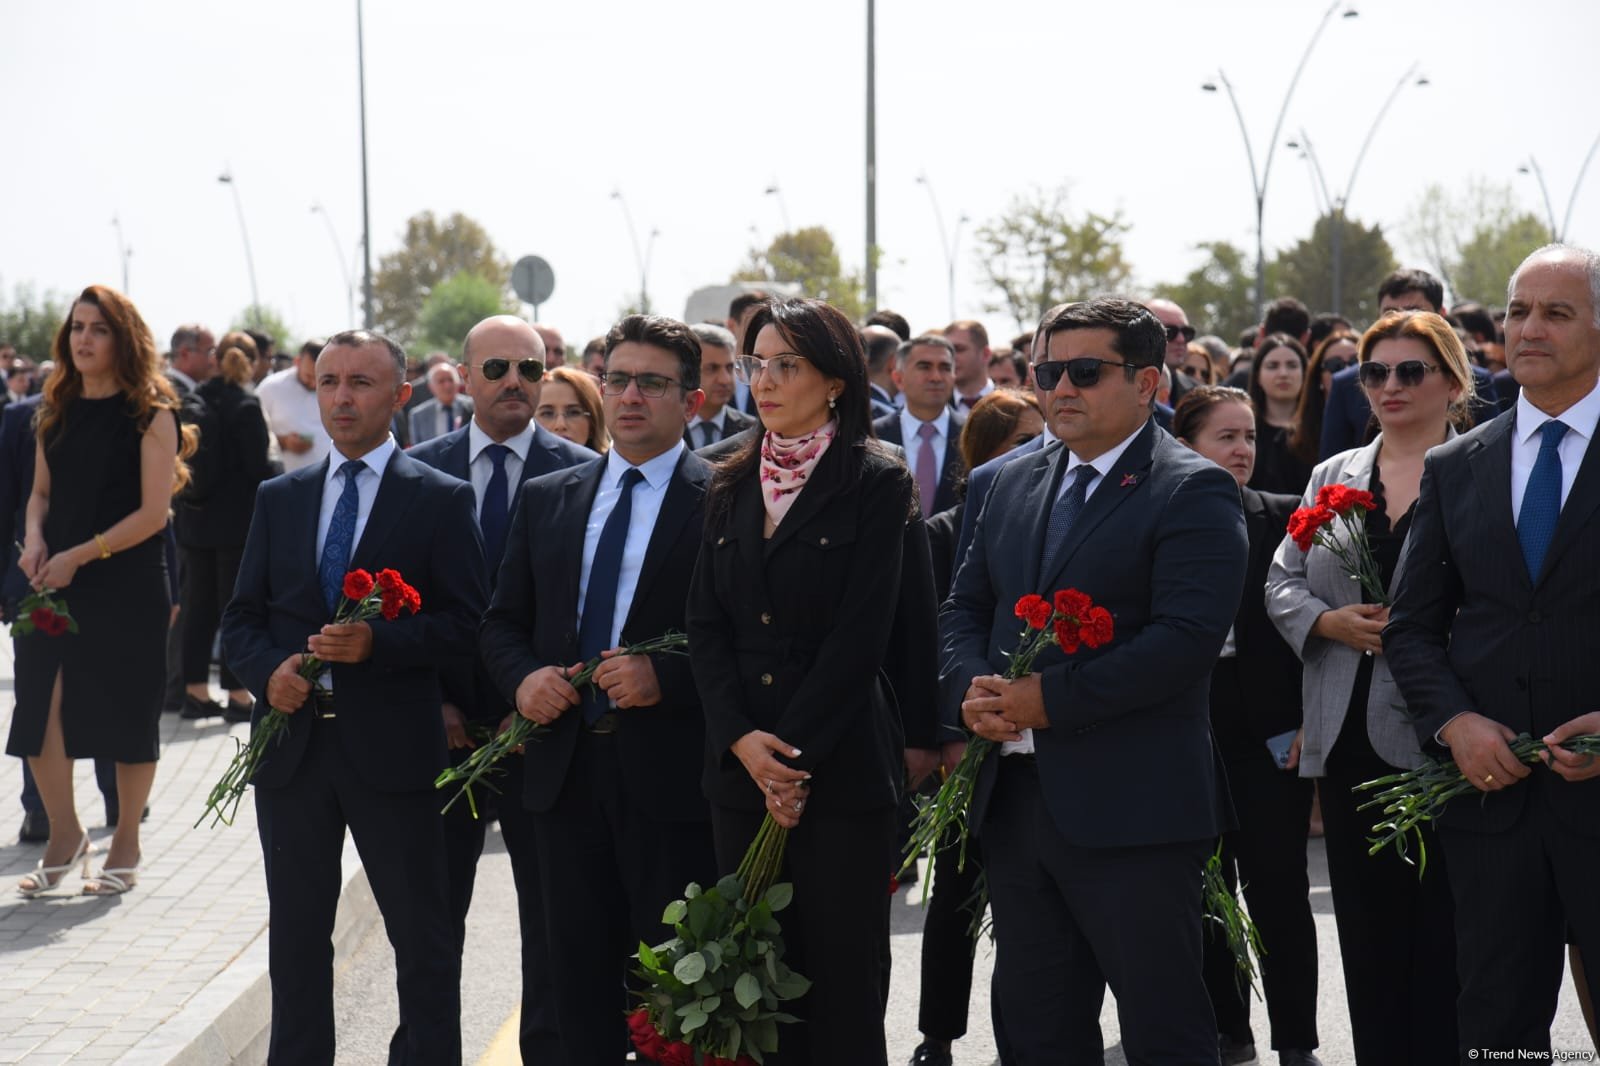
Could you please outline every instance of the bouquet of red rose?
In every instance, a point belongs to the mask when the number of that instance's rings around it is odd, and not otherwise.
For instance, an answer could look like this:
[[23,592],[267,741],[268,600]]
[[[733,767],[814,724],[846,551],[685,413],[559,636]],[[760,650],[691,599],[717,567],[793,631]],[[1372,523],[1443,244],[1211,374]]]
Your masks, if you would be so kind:
[[64,600],[59,597],[54,589],[44,588],[29,594],[19,601],[17,616],[10,628],[10,636],[15,637],[29,636],[37,632],[49,637],[55,637],[69,633],[76,634],[79,630],[78,624],[72,617]]
[[781,1004],[804,995],[811,983],[783,963],[784,946],[776,914],[792,902],[792,885],[774,882],[781,868],[788,831],[766,816],[737,871],[706,890],[691,882],[682,898],[668,904],[662,921],[674,927],[674,938],[655,946],[639,944],[637,973],[646,981],[639,1008],[627,1018],[633,1042],[642,1055],[665,1066],[754,1066],[765,1062],[764,1054],[779,1050],[778,1025],[798,1020],[781,1009]]
[[[1015,615],[1026,623],[1017,650],[1009,655],[1009,665],[1003,677],[1014,680],[1030,673],[1034,661],[1045,648],[1054,645],[1070,656],[1084,646],[1097,649],[1112,640],[1114,625],[1110,612],[1094,604],[1089,596],[1072,588],[1057,591],[1051,601],[1033,593],[1019,599],[1014,608]],[[934,798],[920,806],[912,826],[901,874],[924,852],[933,853],[952,842],[959,847],[958,870],[965,870],[968,835],[967,814],[979,769],[996,743],[974,735],[954,771],[944,780]],[[923,899],[932,894],[932,866]]]
[[[289,714],[270,708],[253,729],[248,743],[240,744],[230,765],[208,795],[205,808],[195,825],[202,823],[208,813],[213,815],[213,826],[220,822],[231,826],[247,786],[272,745],[280,741],[289,726]],[[343,581],[341,598],[334,615],[333,624],[360,622],[380,616],[392,622],[403,610],[414,614],[420,609],[421,599],[417,590],[406,582],[398,570],[381,569],[376,576],[363,569],[348,571]],[[326,665],[314,655],[303,653],[298,674],[315,686]]]
[[[459,765],[446,768],[435,780],[435,789],[443,789],[457,783],[461,787],[442,809],[447,812],[463,795],[467,798],[472,815],[477,818],[479,813],[472,790],[477,785],[493,788],[487,779],[502,772],[497,765],[505,756],[517,751],[545,727],[519,714],[514,714],[512,723],[504,730],[488,739]],[[687,638],[685,634],[670,630],[661,635],[623,647],[619,654],[626,655],[672,654],[687,655]],[[567,680],[576,690],[593,684],[593,675],[604,659],[598,656],[589,660]]]
[[[1377,507],[1372,493],[1342,484],[1328,484],[1319,488],[1314,506],[1298,508],[1291,514],[1286,531],[1303,552],[1308,552],[1314,544],[1322,546],[1337,557],[1350,578],[1359,582],[1366,596],[1377,604],[1388,604],[1387,591],[1383,586],[1379,569],[1371,551],[1363,514]],[[1336,520],[1347,532],[1344,539],[1337,537],[1332,525]]]

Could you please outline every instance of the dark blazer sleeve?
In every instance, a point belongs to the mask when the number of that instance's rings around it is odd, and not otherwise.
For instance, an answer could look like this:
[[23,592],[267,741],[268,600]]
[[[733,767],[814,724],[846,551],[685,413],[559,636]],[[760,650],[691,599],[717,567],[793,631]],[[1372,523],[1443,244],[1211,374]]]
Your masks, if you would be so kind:
[[492,681],[504,698],[514,704],[516,690],[526,676],[547,665],[568,666],[545,662],[536,654],[533,628],[539,607],[538,587],[528,547],[529,539],[531,483],[525,482],[519,494],[507,540],[507,546],[491,602],[484,616],[479,634],[480,655]]
[[1370,416],[1370,408],[1360,390],[1356,367],[1341,370],[1331,381],[1329,398],[1326,406],[1320,445],[1320,461],[1325,461],[1332,456],[1363,444],[1364,429]]
[[288,482],[282,478],[262,484],[258,491],[232,598],[224,610],[221,625],[224,646],[231,670],[257,698],[264,702],[268,677],[290,656],[303,651],[304,647],[282,647],[274,642],[269,628],[268,609],[270,598],[270,567],[273,550],[273,518],[269,501],[285,490]]
[[983,506],[1003,471],[999,468],[988,470],[981,466],[976,473],[989,475],[983,496],[969,495],[963,518],[963,532],[972,520],[972,533],[965,549],[959,547],[950,593],[939,612],[940,666],[940,719],[946,730],[964,730],[960,707],[972,678],[993,673],[986,654],[996,601],[991,581],[984,531],[987,523],[994,520]]
[[269,457],[269,433],[259,402],[254,396],[244,396],[234,410],[228,424],[232,454],[238,456],[238,472],[248,483],[257,484],[271,476],[271,463]]
[[906,748],[933,749],[941,743],[938,708],[937,617],[938,604],[927,528],[919,514],[905,525],[898,602],[885,667],[898,703]]

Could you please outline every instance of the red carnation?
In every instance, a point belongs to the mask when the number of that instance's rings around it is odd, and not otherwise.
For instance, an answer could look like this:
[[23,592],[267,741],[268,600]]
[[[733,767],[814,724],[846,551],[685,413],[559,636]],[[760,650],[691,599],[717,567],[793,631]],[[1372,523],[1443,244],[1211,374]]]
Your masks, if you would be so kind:
[[1056,642],[1066,654],[1073,654],[1078,650],[1080,639],[1079,631],[1070,618],[1058,618],[1054,624],[1054,632]]
[[1042,597],[1036,594],[1029,594],[1018,600],[1014,610],[1016,617],[1025,620],[1029,627],[1036,629],[1044,629],[1051,619],[1052,605]]
[[1074,588],[1069,588],[1057,591],[1054,595],[1054,608],[1057,613],[1068,617],[1079,623],[1083,620],[1090,607],[1092,602],[1089,596]]
[[1092,649],[1100,647],[1112,640],[1114,625],[1112,616],[1106,608],[1097,606],[1090,609],[1080,625],[1079,636],[1083,643]]
[[659,1066],[696,1066],[693,1049],[687,1044],[680,1042],[671,1042],[661,1048],[659,1053],[654,1056]]
[[1329,484],[1321,487],[1318,491],[1316,499],[1317,504],[1340,516],[1347,516],[1353,509],[1358,507],[1369,511],[1375,509],[1375,500],[1370,492],[1342,484]]
[[46,609],[47,617],[39,627],[47,636],[56,637],[63,635],[68,631],[70,625],[66,617]]
[[386,591],[396,590],[405,585],[402,575],[396,570],[388,568],[379,571],[376,577],[376,584]]
[[667,1044],[650,1020],[647,1008],[640,1008],[629,1015],[627,1023],[633,1043],[640,1053],[649,1059],[658,1060]]
[[1302,551],[1309,551],[1319,530],[1335,518],[1335,512],[1329,507],[1320,503],[1312,507],[1301,507],[1292,513],[1287,528],[1287,532]]
[[343,584],[343,595],[348,599],[355,602],[362,600],[372,592],[375,586],[374,578],[368,571],[361,569],[355,569],[346,574]]

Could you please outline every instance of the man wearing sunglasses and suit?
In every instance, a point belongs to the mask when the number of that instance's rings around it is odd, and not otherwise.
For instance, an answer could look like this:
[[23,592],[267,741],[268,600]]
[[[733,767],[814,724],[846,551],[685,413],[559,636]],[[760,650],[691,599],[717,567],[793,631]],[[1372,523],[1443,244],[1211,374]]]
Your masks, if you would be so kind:
[[[512,507],[522,482],[594,459],[596,453],[558,437],[532,421],[546,353],[541,337],[532,326],[513,316],[503,315],[484,319],[467,334],[462,353],[466,392],[473,402],[471,419],[458,429],[415,446],[407,455],[472,485],[488,563],[489,588],[492,594],[500,568]],[[475,818],[466,802],[455,803],[445,817],[446,858],[456,949],[460,950],[487,821],[498,814],[511,859],[518,894],[522,941],[523,989],[520,1042],[523,1061],[562,1063],[563,1058],[554,1011],[553,973],[546,948],[538,871],[531,842],[529,816],[520,803],[523,756],[513,754],[501,763],[508,776],[496,783],[513,802],[494,804],[495,794],[477,797],[482,818]],[[515,712],[489,680],[480,664],[444,673],[440,681],[446,698],[442,711],[453,764],[464,760],[475,745],[467,731],[469,721],[497,729]],[[511,846],[521,838],[527,846]]]
[[[1033,366],[1051,431],[1064,444],[1014,459],[998,470],[941,617],[943,701],[973,732],[1001,745],[982,765],[967,821],[979,832],[999,944],[994,983],[1006,1039],[1018,1062],[1100,1061],[1103,1043],[1098,1021],[1107,984],[1117,999],[1124,1048],[1130,1063],[1217,1064],[1217,1030],[1202,976],[1202,867],[1232,815],[1208,723],[1209,677],[1239,604],[1248,552],[1239,491],[1227,473],[1180,445],[1157,425],[1150,410],[1167,342],[1161,322],[1145,307],[1116,298],[1054,307],[1039,324],[1044,357]],[[1115,618],[1111,642],[1067,657],[1054,646],[1041,653],[1030,676],[1011,682],[1002,677],[1019,639],[1018,599],[1072,588],[1086,594]]]

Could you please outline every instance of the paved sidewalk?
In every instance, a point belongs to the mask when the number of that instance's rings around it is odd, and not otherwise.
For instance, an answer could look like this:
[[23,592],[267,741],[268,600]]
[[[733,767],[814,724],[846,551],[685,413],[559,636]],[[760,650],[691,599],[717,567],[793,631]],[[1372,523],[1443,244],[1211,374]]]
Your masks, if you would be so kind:
[[[194,827],[206,797],[249,728],[212,719],[193,724],[170,714],[162,717],[162,752],[143,836],[143,858],[138,886],[122,897],[85,897],[75,870],[55,893],[29,901],[15,895],[14,883],[38,862],[44,845],[16,843],[20,820],[21,760],[0,757],[0,1064],[123,1063],[144,1066],[207,1066],[263,1062],[269,1009],[266,967],[267,902],[252,800],[247,796],[234,826]],[[376,914],[351,842],[343,855],[347,883],[335,939],[341,954],[356,943]],[[110,838],[90,761],[79,761],[75,781],[79,813],[93,841],[102,848]],[[10,641],[0,639],[0,731],[8,730],[12,713]]]

